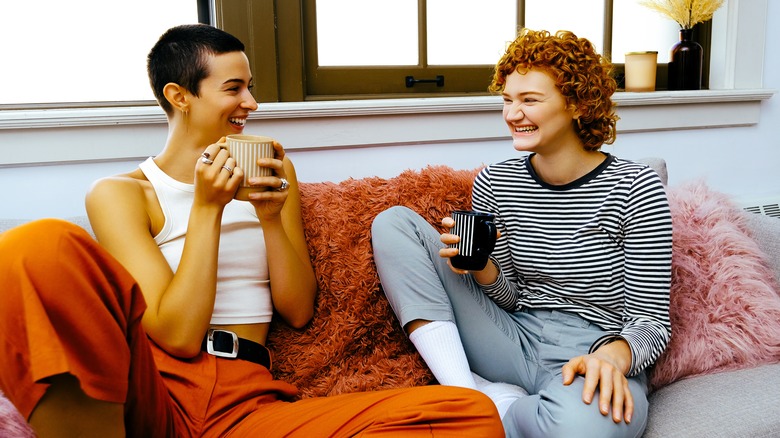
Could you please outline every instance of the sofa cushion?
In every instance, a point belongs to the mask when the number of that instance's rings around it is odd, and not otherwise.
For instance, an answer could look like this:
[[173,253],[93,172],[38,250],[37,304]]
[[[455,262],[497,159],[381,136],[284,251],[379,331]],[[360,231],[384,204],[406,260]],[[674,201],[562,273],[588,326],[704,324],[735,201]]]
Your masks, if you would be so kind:
[[745,214],[733,205],[727,196],[709,189],[705,183],[699,181],[668,189],[668,193],[673,222],[673,266],[670,310],[673,332],[668,348],[656,363],[651,375],[651,385],[657,388],[684,377],[719,371],[738,369],[780,361],[780,298],[772,270],[768,267],[765,255],[747,232]]
[[780,404],[780,364],[773,364],[748,369],[707,375],[682,380],[662,388],[651,395],[648,424],[643,438],[679,438],[702,437],[712,438],[755,437],[780,437],[780,416],[777,411]]
[[666,162],[664,159],[656,157],[646,157],[636,160],[636,161],[647,165],[653,169],[658,175],[664,185],[668,185],[668,172]]

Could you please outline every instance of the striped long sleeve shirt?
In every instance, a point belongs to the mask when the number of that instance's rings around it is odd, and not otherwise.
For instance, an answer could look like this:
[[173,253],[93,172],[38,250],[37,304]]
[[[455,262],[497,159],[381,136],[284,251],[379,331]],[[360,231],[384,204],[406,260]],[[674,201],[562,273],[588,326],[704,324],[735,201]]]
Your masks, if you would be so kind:
[[490,258],[500,271],[498,279],[492,284],[482,286],[484,293],[501,307],[511,312],[527,307],[573,312],[602,328],[606,334],[590,348],[591,352],[617,338],[626,339],[632,352],[632,363],[628,375],[635,375],[654,363],[670,340],[669,297],[671,278],[672,232],[671,216],[665,190],[658,175],[650,167],[606,154],[608,158],[589,174],[567,185],[553,186],[542,181],[534,172],[529,156],[506,161],[486,167],[477,176],[474,184],[472,204],[474,209],[494,213],[501,235]]

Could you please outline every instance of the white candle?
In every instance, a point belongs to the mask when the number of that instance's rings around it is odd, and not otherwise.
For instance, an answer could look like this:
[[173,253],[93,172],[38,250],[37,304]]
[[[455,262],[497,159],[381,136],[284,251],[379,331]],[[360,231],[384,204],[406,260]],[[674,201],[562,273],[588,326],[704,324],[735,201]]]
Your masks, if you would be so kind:
[[645,52],[630,52],[625,54],[625,90],[631,92],[640,92],[655,91],[657,61],[657,51],[647,51]]

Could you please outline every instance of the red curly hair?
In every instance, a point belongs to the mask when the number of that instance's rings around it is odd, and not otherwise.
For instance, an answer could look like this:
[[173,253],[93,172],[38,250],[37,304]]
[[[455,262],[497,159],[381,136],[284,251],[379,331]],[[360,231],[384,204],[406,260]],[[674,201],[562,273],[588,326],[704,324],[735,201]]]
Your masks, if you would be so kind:
[[523,73],[532,69],[544,71],[552,77],[557,87],[564,97],[568,106],[577,110],[580,115],[578,121],[573,121],[575,131],[583,143],[585,149],[591,151],[597,150],[604,144],[611,144],[615,141],[617,117],[611,97],[617,87],[615,79],[611,76],[612,66],[608,60],[596,52],[591,42],[568,31],[559,31],[553,36],[549,32],[523,29],[515,40],[508,47],[506,52],[498,62],[489,90],[498,93],[503,91],[507,76],[516,71]]

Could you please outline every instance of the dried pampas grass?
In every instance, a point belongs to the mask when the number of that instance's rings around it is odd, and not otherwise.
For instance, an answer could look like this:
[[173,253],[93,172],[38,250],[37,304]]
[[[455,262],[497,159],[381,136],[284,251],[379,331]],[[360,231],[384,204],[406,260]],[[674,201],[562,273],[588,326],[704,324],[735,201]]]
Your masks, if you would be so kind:
[[720,8],[725,0],[640,0],[640,4],[657,12],[678,23],[682,29],[692,29],[696,24],[710,20],[716,10]]

